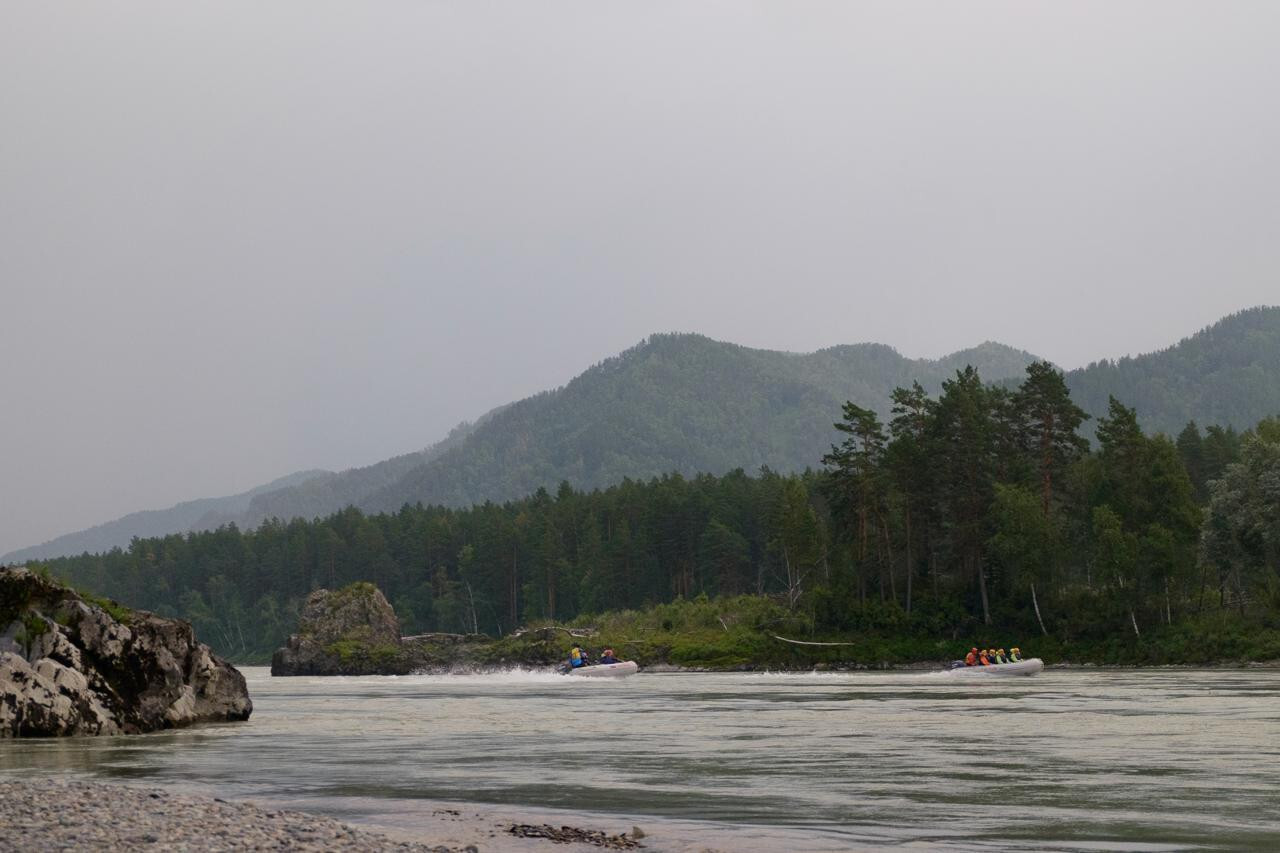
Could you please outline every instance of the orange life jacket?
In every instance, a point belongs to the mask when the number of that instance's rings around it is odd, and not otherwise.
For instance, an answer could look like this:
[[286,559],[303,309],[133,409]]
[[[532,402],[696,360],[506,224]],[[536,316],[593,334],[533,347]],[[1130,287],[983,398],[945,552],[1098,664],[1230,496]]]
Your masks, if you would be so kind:
[[977,655],[973,652],[971,652],[966,655],[965,662],[966,666],[973,666],[977,664]]
[[980,659],[980,664],[984,666],[991,665],[990,661],[986,655],[982,654],[979,659]]

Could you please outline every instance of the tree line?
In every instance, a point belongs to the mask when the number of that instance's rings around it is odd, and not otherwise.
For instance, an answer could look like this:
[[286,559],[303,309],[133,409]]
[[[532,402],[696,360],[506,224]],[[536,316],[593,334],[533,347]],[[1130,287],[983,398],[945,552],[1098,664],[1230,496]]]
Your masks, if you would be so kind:
[[407,633],[436,631],[502,634],[537,620],[566,621],[700,596],[769,595],[806,620],[812,636],[870,632],[956,639],[989,629],[1079,643],[1143,633],[1216,611],[1241,619],[1280,613],[1280,419],[1268,419],[1247,432],[1188,424],[1176,439],[1142,432],[1135,411],[1114,399],[1095,426],[1096,447],[1083,438],[1087,415],[1072,402],[1061,373],[1046,363],[1034,363],[1016,388],[985,384],[972,367],[959,371],[932,397],[919,385],[895,389],[890,421],[848,402],[820,467],[796,474],[734,471],[720,476],[675,474],[587,491],[564,484],[520,500],[459,509],[415,504],[372,516],[352,507],[317,520],[268,521],[249,531],[230,525],[211,531],[133,540],[128,548],[45,562],[56,576],[133,606],[187,619],[218,651],[240,659],[259,658],[284,641],[309,590],[365,580],[378,585],[392,601]]

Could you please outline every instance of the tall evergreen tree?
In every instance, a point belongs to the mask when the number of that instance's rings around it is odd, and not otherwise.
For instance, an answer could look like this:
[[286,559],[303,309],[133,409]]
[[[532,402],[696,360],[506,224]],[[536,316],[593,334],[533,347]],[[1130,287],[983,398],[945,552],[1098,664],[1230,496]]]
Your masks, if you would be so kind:
[[[857,544],[857,559],[860,573],[866,567],[871,538],[883,536],[882,511],[884,481],[882,465],[886,442],[883,429],[875,413],[847,401],[843,408],[843,420],[833,426],[846,437],[839,445],[833,445],[831,451],[822,460],[829,472],[828,491],[834,510],[845,519],[856,519],[856,533],[852,538]],[[880,597],[885,598],[886,583],[880,583]],[[881,571],[885,565],[880,559]],[[884,554],[877,548],[880,557]]]
[[1034,362],[1026,368],[1027,376],[1012,400],[1024,444],[1033,454],[1039,477],[1043,515],[1049,516],[1055,480],[1067,466],[1088,450],[1088,441],[1078,434],[1078,429],[1089,416],[1072,402],[1062,374],[1047,362]]
[[1205,473],[1203,438],[1195,420],[1190,420],[1178,435],[1176,445],[1183,464],[1191,480],[1197,500],[1203,503],[1207,498],[1207,481]]
[[965,575],[975,579],[979,591],[984,623],[991,624],[990,606],[983,551],[985,540],[985,521],[992,498],[995,442],[991,396],[974,368],[969,366],[944,383],[932,425],[941,500],[951,532],[952,546]]
[[[886,464],[893,487],[901,497],[901,509],[904,531],[906,578],[906,613],[912,612],[913,581],[916,571],[918,541],[932,542],[931,522],[932,478],[928,440],[932,406],[923,388],[916,381],[910,389],[899,387],[892,392],[893,416],[890,423],[891,441],[886,450]],[[933,563],[932,548],[926,545],[930,563]]]

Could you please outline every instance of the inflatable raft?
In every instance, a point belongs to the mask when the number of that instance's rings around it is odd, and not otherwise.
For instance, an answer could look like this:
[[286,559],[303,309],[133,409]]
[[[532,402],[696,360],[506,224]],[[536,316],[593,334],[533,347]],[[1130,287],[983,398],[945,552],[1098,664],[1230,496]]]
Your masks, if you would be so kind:
[[1038,658],[1032,658],[1020,662],[979,666],[960,666],[945,670],[943,674],[955,677],[1032,676],[1042,671],[1044,662]]
[[618,663],[608,664],[600,664],[584,666],[567,670],[570,676],[599,678],[624,677],[634,674],[638,671],[638,665],[633,661],[623,661]]

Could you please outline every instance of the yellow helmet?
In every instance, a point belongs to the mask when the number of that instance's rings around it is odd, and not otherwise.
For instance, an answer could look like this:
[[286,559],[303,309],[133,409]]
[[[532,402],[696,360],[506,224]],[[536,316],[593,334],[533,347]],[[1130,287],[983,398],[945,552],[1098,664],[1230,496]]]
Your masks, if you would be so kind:
[[1011,651],[1016,653],[1021,651],[1020,650],[1018,647],[1013,647]]
[[1002,648],[998,650],[998,653],[1002,654],[1006,651]]

